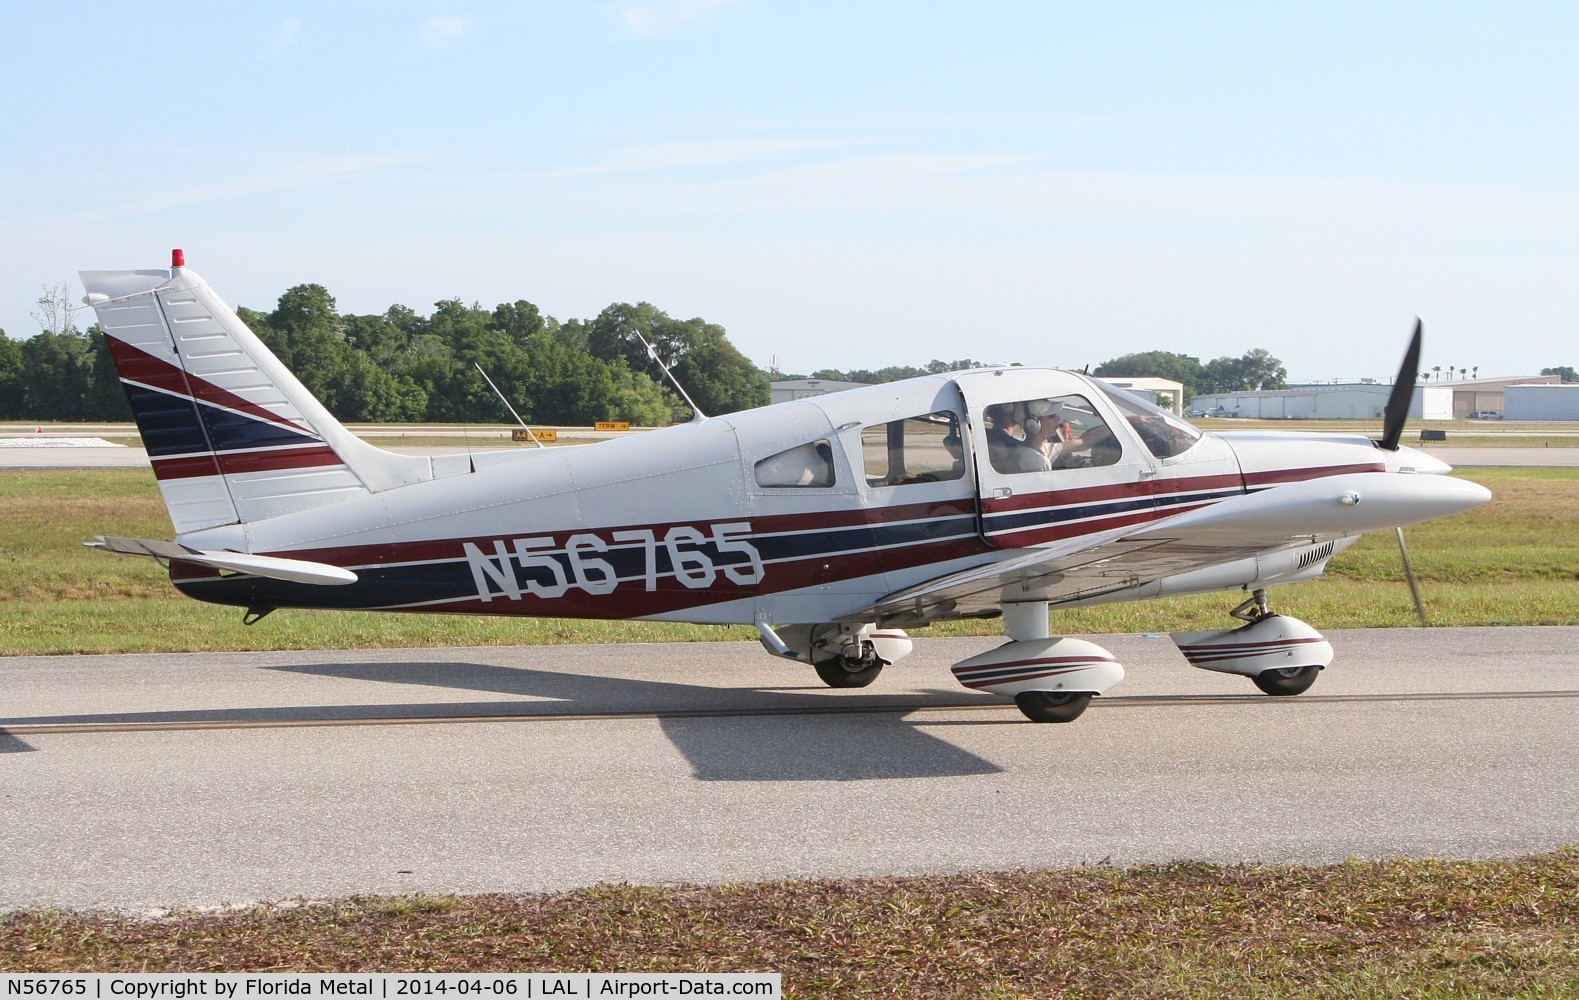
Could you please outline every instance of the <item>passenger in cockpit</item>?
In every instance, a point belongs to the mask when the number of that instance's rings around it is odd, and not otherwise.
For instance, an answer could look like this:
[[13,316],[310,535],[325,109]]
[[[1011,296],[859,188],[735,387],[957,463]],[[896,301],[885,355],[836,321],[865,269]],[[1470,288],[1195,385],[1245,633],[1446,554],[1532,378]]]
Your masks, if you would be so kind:
[[990,463],[997,472],[1007,474],[1042,471],[1048,471],[1050,466],[1038,443],[1027,442],[1018,411],[1025,404],[999,403],[988,406],[985,412],[989,426],[986,433]]

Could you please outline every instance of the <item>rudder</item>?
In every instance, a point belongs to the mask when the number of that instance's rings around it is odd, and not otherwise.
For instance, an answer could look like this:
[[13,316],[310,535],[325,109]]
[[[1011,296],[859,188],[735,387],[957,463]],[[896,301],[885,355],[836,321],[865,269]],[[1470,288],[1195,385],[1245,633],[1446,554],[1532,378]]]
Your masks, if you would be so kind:
[[433,478],[432,462],[426,457],[397,455],[367,444],[340,424],[184,261],[178,249],[169,270],[81,272],[89,303],[96,313],[177,533],[280,515]]

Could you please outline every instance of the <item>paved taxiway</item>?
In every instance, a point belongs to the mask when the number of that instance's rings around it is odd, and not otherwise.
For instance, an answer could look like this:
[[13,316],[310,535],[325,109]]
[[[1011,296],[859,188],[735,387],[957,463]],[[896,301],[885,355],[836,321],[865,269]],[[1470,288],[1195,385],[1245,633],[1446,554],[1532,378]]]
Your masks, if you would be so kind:
[[1129,679],[1070,726],[1030,725],[1007,703],[960,689],[947,666],[997,640],[934,639],[863,691],[826,690],[804,669],[743,644],[0,658],[0,906],[139,909],[362,893],[554,890],[605,881],[648,883],[929,872],[1191,859],[1324,862],[1352,856],[1505,855],[1548,850],[1579,839],[1579,627],[1335,631],[1336,663],[1307,696],[1271,700],[1239,678],[1190,670],[1167,639],[1125,635],[1103,640],[1129,667]]

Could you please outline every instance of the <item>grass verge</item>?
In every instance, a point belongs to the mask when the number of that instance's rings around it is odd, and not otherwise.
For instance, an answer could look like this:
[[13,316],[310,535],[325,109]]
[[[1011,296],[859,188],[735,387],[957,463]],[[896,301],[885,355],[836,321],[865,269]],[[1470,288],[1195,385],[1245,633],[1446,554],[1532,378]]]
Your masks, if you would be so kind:
[[38,912],[0,916],[0,971],[404,971],[778,971],[788,995],[1021,997],[1058,995],[1174,997],[1263,996],[1573,996],[1579,989],[1579,850],[1556,854],[1502,861],[1384,861],[1318,867],[1174,865],[904,878],[802,881],[671,888],[604,886],[548,896],[388,897],[262,906],[238,912],[148,919]]

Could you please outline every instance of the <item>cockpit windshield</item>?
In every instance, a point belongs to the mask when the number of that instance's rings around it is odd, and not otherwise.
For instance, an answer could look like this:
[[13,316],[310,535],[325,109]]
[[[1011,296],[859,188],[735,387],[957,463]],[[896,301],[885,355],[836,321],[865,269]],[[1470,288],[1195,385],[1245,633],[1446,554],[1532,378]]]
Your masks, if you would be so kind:
[[1180,455],[1195,445],[1202,438],[1202,432],[1177,416],[1130,392],[1096,380],[1095,384],[1124,415],[1149,451],[1157,458],[1164,459]]

